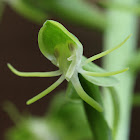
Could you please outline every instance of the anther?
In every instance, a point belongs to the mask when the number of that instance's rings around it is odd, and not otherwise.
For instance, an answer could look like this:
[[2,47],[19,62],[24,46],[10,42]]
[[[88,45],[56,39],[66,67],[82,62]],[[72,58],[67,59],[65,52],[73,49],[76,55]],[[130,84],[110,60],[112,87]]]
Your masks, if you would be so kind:
[[68,46],[69,49],[72,53],[74,50],[74,45],[71,43],[69,43]]
[[57,49],[54,50],[54,55],[56,59],[59,57],[59,53]]

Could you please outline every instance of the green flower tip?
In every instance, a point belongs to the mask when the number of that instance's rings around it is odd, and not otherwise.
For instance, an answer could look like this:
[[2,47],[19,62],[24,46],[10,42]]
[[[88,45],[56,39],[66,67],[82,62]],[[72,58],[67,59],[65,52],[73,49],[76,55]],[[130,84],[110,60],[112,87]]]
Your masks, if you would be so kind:
[[7,63],[8,68],[12,71],[12,65],[9,63]]
[[[61,75],[59,79],[49,87],[45,90],[36,96],[26,102],[27,105],[29,105],[44,97],[46,95],[52,91],[58,86],[66,79],[66,80],[71,82],[77,93],[82,99],[94,108],[100,112],[104,111],[103,110],[102,106],[85,92],[80,82],[78,77],[78,73],[82,74],[87,80],[94,84],[99,85],[106,86],[105,80],[106,81],[107,79],[107,83],[111,83],[112,85],[112,81],[111,77],[109,77],[105,78],[106,76],[110,76],[118,74],[126,71],[130,68],[126,68],[118,71],[112,72],[102,72],[105,71],[100,68],[95,68],[95,65],[91,66],[91,62],[106,55],[119,48],[131,37],[131,34],[121,43],[117,46],[106,51],[91,57],[83,62],[82,60],[83,54],[83,47],[82,45],[76,37],[67,30],[64,26],[59,23],[55,21],[50,20],[46,22],[45,22],[42,28],[40,29],[38,38],[39,46],[40,49],[44,56],[47,58],[54,64],[59,68],[59,70],[51,72],[21,72],[16,70],[13,66],[8,63],[7,65],[10,70],[15,74],[19,76],[28,77],[50,77],[57,76]],[[88,71],[84,70],[83,66],[84,67],[88,69],[89,65],[91,67]],[[101,77],[104,77],[104,79],[101,79]]]
[[26,105],[28,105],[32,104],[32,103],[29,99],[26,103]]
[[18,71],[9,63],[7,63],[8,68],[15,74],[18,75]]

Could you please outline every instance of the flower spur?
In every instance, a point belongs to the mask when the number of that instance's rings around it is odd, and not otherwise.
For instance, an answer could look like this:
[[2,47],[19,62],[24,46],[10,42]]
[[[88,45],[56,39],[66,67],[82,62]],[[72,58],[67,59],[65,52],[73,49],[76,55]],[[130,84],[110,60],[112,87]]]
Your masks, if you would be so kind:
[[15,69],[12,65],[8,64],[9,69],[15,74],[19,76],[26,77],[52,77],[61,75],[59,79],[49,87],[45,90],[31,99],[27,101],[27,105],[31,104],[40,99],[49,93],[62,83],[65,79],[69,82],[70,81],[78,94],[82,99],[90,105],[97,110],[101,112],[102,110],[102,106],[88,95],[84,90],[79,80],[78,76],[79,72],[85,79],[94,84],[100,86],[112,86],[117,83],[117,80],[111,75],[115,75],[124,72],[128,70],[128,68],[123,69],[118,71],[109,72],[105,72],[104,70],[93,63],[91,62],[102,57],[108,54],[122,46],[130,37],[132,35],[130,35],[121,43],[117,46],[108,50],[93,56],[89,58],[88,59],[83,56],[83,47],[82,45],[76,37],[67,30],[64,26],[57,22],[52,20],[47,20],[42,27],[39,32],[38,39],[39,47],[44,56],[48,59],[55,65],[59,68],[59,70],[50,72],[21,72]]

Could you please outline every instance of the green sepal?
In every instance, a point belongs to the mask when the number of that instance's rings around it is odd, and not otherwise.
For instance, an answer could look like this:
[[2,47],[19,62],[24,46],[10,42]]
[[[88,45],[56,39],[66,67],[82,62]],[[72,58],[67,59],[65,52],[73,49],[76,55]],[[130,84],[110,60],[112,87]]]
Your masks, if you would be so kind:
[[[85,102],[84,101],[84,105],[87,116],[87,118],[89,122],[90,127],[94,135],[94,138],[97,140],[112,140],[112,132],[107,123],[105,119],[104,113],[103,112],[99,112],[93,108],[88,104]],[[102,104],[102,99],[100,94],[99,87],[93,84],[86,80],[83,76],[79,74],[79,78],[82,86],[86,93],[95,100],[99,103]]]
[[[71,77],[75,69],[76,64],[77,65],[82,61],[80,61],[82,56],[83,50],[82,45],[77,38],[66,29],[63,25],[58,22],[51,20],[47,20],[42,27],[39,32],[38,39],[39,47],[44,56],[47,58],[61,70],[64,75],[66,75],[68,71],[69,73],[66,78],[66,80],[69,76]],[[74,57],[72,60],[68,60],[71,56],[75,56]],[[69,71],[70,66],[72,63],[72,69]]]
[[[118,83],[118,80],[113,76],[103,77],[99,77],[89,76],[81,73],[84,78],[90,82],[96,85],[100,86],[109,87],[113,86]],[[89,63],[83,66],[83,69],[91,72],[105,73],[106,71],[92,62]],[[83,56],[82,59],[83,63],[87,58]]]
[[[39,32],[38,39],[39,47],[43,55],[51,61],[53,61],[54,62],[57,56],[56,56],[57,54],[55,53],[59,53],[61,51],[65,50],[66,55],[67,53],[67,58],[70,57],[71,52],[70,51],[67,44],[72,43],[76,49],[77,45],[81,45],[81,44],[77,38],[66,29],[63,25],[58,22],[51,20],[47,20],[43,25]],[[55,62],[56,66],[57,65],[56,63],[58,62]],[[61,55],[63,54],[58,54]],[[58,50],[59,52],[57,52]]]

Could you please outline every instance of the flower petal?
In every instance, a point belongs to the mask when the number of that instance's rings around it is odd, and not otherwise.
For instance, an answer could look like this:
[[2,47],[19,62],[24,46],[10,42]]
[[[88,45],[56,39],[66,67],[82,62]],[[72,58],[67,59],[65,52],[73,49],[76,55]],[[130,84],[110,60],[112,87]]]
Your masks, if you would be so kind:
[[61,84],[64,80],[64,76],[62,75],[58,80],[45,90],[39,94],[29,100],[28,100],[26,104],[29,105],[44,97],[46,95],[52,91]]
[[97,110],[97,111],[102,112],[103,110],[102,106],[96,101],[92,98],[86,93],[81,85],[80,80],[79,82],[78,74],[75,73],[71,79],[71,81],[73,85],[73,86],[75,89],[78,95],[88,104]]
[[[95,77],[86,75],[81,73],[84,78],[90,82],[96,85],[100,86],[109,87],[113,86],[118,83],[118,81],[114,76],[102,77]],[[92,72],[105,73],[106,71],[100,67],[95,64],[91,62],[87,64],[82,67],[84,70]],[[87,58],[83,56],[82,61],[84,62]]]

